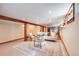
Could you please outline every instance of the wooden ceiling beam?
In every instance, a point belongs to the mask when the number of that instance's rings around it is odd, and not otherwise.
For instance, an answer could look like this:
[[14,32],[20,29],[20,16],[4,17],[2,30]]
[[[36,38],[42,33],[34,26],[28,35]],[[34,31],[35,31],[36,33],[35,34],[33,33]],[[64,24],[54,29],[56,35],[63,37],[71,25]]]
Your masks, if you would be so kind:
[[17,22],[30,24],[38,26],[40,26],[47,27],[43,25],[42,25],[29,22],[19,19],[17,19],[10,17],[2,15],[0,15],[0,20],[5,20]]

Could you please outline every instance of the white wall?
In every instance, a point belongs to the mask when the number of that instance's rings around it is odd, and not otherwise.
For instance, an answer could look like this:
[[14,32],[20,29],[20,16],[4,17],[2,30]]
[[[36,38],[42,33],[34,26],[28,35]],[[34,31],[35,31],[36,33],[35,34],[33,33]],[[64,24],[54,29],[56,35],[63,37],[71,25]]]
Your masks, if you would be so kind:
[[23,28],[21,24],[17,24],[10,22],[8,22],[4,21],[6,22],[0,21],[0,43],[12,40],[20,38],[24,37],[23,36],[23,32],[24,34],[23,29]]
[[76,19],[75,17],[75,22],[74,22],[70,24],[65,26],[65,30],[64,28],[60,33],[62,37],[68,51],[70,55],[79,55],[79,45],[78,47],[79,43],[79,4],[76,4],[75,7],[75,13]]

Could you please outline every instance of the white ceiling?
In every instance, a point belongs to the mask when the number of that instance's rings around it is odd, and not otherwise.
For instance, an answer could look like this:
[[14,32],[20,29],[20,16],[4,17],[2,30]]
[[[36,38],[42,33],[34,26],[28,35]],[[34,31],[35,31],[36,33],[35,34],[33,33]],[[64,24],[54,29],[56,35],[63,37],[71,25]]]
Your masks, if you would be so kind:
[[[35,23],[40,24],[42,24],[51,25],[49,24],[54,25],[61,23],[61,22],[66,14],[71,4],[69,3],[3,3],[5,4],[0,4],[0,14],[12,17],[19,19],[24,20]],[[51,11],[50,15],[49,12],[49,11]]]

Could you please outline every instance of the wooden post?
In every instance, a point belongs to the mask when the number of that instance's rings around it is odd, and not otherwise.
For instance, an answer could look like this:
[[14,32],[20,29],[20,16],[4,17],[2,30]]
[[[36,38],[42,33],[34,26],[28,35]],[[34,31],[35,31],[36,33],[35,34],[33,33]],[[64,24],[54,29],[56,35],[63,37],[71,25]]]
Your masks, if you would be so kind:
[[24,23],[24,41],[27,41],[27,25],[28,24]]
[[44,27],[42,27],[42,32],[44,32]]
[[44,32],[44,27],[40,26],[40,32]]

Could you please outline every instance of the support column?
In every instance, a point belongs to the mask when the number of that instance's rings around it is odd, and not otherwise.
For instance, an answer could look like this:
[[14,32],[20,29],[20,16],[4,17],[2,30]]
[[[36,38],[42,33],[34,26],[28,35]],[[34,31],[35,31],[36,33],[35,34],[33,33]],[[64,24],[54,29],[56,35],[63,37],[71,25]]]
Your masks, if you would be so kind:
[[28,24],[24,23],[24,41],[27,41],[27,25]]
[[42,27],[42,32],[44,32],[44,27]]

